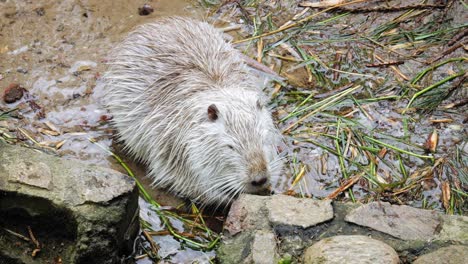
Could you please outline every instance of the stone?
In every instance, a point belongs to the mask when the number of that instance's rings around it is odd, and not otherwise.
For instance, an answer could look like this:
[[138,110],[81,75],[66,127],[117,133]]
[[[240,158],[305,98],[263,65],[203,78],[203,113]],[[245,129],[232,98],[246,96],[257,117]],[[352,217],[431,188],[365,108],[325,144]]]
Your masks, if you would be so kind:
[[19,263],[46,263],[59,257],[65,263],[118,263],[122,255],[131,253],[132,244],[139,229],[138,192],[134,181],[128,176],[109,169],[83,163],[76,160],[65,159],[43,153],[33,149],[9,145],[0,141],[0,225],[23,236],[29,237],[27,226],[29,226],[42,246],[40,253],[33,259],[30,253],[35,247],[0,228],[0,260],[12,259]]
[[398,255],[393,248],[382,242],[365,236],[355,235],[349,236],[336,236],[323,239],[313,245],[306,250],[303,256],[303,263],[308,264],[340,264],[344,263],[351,264],[367,264],[378,264],[382,263],[389,264],[393,263],[397,264],[400,262]]
[[8,104],[13,103],[19,100],[23,97],[24,91],[26,91],[25,88],[24,88],[17,84],[13,83],[12,83],[5,89],[3,97],[4,102]]
[[251,245],[254,238],[253,233],[249,232],[244,232],[236,235],[237,236],[222,239],[220,244],[216,251],[216,255],[219,263],[228,264],[237,264],[247,262],[251,256],[250,254],[251,250]]
[[280,246],[279,246],[283,252],[287,252],[293,256],[301,256],[303,252],[305,247],[310,244],[305,241],[298,235],[287,235],[285,236],[281,236],[280,242],[281,240]]
[[443,222],[441,230],[437,238],[439,240],[463,242],[466,243],[468,242],[468,216],[443,215]]
[[330,220],[333,218],[333,208],[331,204],[331,200],[315,200],[308,198],[297,198],[285,195],[274,195],[267,201],[267,206],[269,213],[269,220],[272,225],[280,225],[295,226],[304,228],[308,228]]
[[392,205],[386,202],[373,202],[362,206],[361,206],[353,210],[345,216],[345,221],[370,228],[393,236],[400,239],[407,240],[429,240],[435,238],[437,230],[441,223],[441,218],[440,214],[434,211],[419,209],[403,205]]
[[233,237],[222,240],[220,245],[217,250],[217,258],[219,263],[230,264],[248,263],[261,264],[277,263],[279,257],[277,251],[277,242],[274,233],[269,230],[255,230],[257,231],[239,233],[239,234]]
[[417,264],[455,264],[466,263],[468,259],[468,247],[459,245],[451,245],[453,246],[444,247],[430,253],[420,256],[412,263]]
[[270,197],[245,194],[243,194],[233,203],[231,207],[225,222],[224,228],[231,236],[243,231],[254,230],[268,229],[269,227],[268,219],[265,204],[266,200]]
[[135,183],[130,177],[107,168],[84,164],[75,160],[62,159],[52,156],[43,154],[38,151],[31,149],[15,147],[0,143],[0,162],[0,188],[4,191],[18,191],[25,195],[46,197],[58,204],[65,204],[74,206],[87,203],[102,203],[107,202],[123,194],[132,192],[135,188]]
[[258,264],[266,264],[277,263],[278,258],[276,245],[276,240],[275,235],[270,231],[260,230],[255,233],[254,238],[252,244],[251,251],[253,263]]

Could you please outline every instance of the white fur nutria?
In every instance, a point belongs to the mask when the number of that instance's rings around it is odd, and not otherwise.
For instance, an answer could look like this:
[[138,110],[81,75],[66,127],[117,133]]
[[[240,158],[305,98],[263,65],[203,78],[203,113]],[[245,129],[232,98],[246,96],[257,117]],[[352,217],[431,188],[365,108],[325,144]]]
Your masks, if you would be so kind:
[[110,54],[109,69],[104,78],[107,106],[113,117],[113,124],[126,148],[131,154],[148,165],[149,175],[154,181],[155,186],[162,187],[203,204],[228,204],[241,192],[258,193],[270,187],[270,178],[279,176],[281,163],[277,153],[277,147],[280,137],[268,110],[264,105],[265,99],[258,81],[247,68],[239,52],[226,42],[223,33],[207,23],[179,17],[171,17],[140,26],[126,37]]

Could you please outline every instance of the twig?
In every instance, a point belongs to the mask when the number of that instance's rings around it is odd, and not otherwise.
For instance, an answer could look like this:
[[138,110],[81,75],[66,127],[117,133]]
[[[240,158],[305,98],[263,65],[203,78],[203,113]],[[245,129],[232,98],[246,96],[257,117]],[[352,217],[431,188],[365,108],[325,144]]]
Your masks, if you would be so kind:
[[447,45],[450,46],[454,45],[455,43],[467,35],[468,35],[468,28],[465,28],[463,31],[457,34],[453,37],[452,38],[448,43]]
[[361,179],[364,174],[364,172],[362,172],[346,180],[345,181],[342,185],[326,197],[328,198],[326,199],[332,199],[336,198],[339,194],[346,190],[353,185],[360,179]]
[[20,234],[6,228],[3,228],[6,232],[19,238],[27,242],[28,242],[32,241],[28,238]]
[[152,238],[150,234],[149,235],[147,230],[143,230],[142,232],[144,236],[150,245],[153,256],[158,256],[158,252],[160,248],[159,245],[156,244]]
[[364,66],[369,67],[386,67],[394,65],[399,65],[404,64],[404,61],[389,61],[391,62],[386,62],[371,64],[367,64]]
[[28,226],[27,229],[32,242],[34,243],[35,247],[36,248],[32,251],[31,256],[34,257],[41,251],[40,243],[39,242],[35,237],[30,226]]
[[459,48],[464,46],[467,43],[458,43],[458,44],[451,47],[442,52],[439,56],[432,60],[427,62],[427,64],[431,64],[445,57],[449,54],[453,52]]
[[[446,5],[426,4],[420,4],[422,5],[418,5],[396,6],[380,6],[367,8],[361,7],[357,8],[343,7],[336,8],[343,11],[355,13],[366,12],[395,12],[413,9],[442,9],[446,7]],[[300,4],[300,5],[305,7],[306,5]]]

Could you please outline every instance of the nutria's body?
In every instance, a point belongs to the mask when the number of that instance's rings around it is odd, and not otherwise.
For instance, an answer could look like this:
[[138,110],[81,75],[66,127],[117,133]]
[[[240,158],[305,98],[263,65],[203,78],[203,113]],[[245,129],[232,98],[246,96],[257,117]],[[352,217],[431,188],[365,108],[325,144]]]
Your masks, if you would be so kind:
[[216,203],[228,203],[241,192],[255,193],[268,187],[271,178],[278,175],[280,166],[276,149],[279,137],[268,110],[263,105],[264,99],[257,81],[246,68],[239,52],[224,40],[222,33],[207,23],[181,18],[168,18],[157,22],[140,26],[133,32],[111,53],[109,69],[105,76],[107,106],[113,116],[113,123],[129,152],[147,164],[155,185],[167,188],[181,195],[205,204]]

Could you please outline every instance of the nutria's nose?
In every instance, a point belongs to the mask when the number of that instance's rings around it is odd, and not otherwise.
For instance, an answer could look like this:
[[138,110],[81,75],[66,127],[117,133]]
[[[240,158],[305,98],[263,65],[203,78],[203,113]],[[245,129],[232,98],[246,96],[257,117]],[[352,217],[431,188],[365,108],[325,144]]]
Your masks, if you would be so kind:
[[252,182],[251,180],[251,184],[256,187],[259,187],[263,185],[268,181],[267,177],[263,176],[257,176]]

